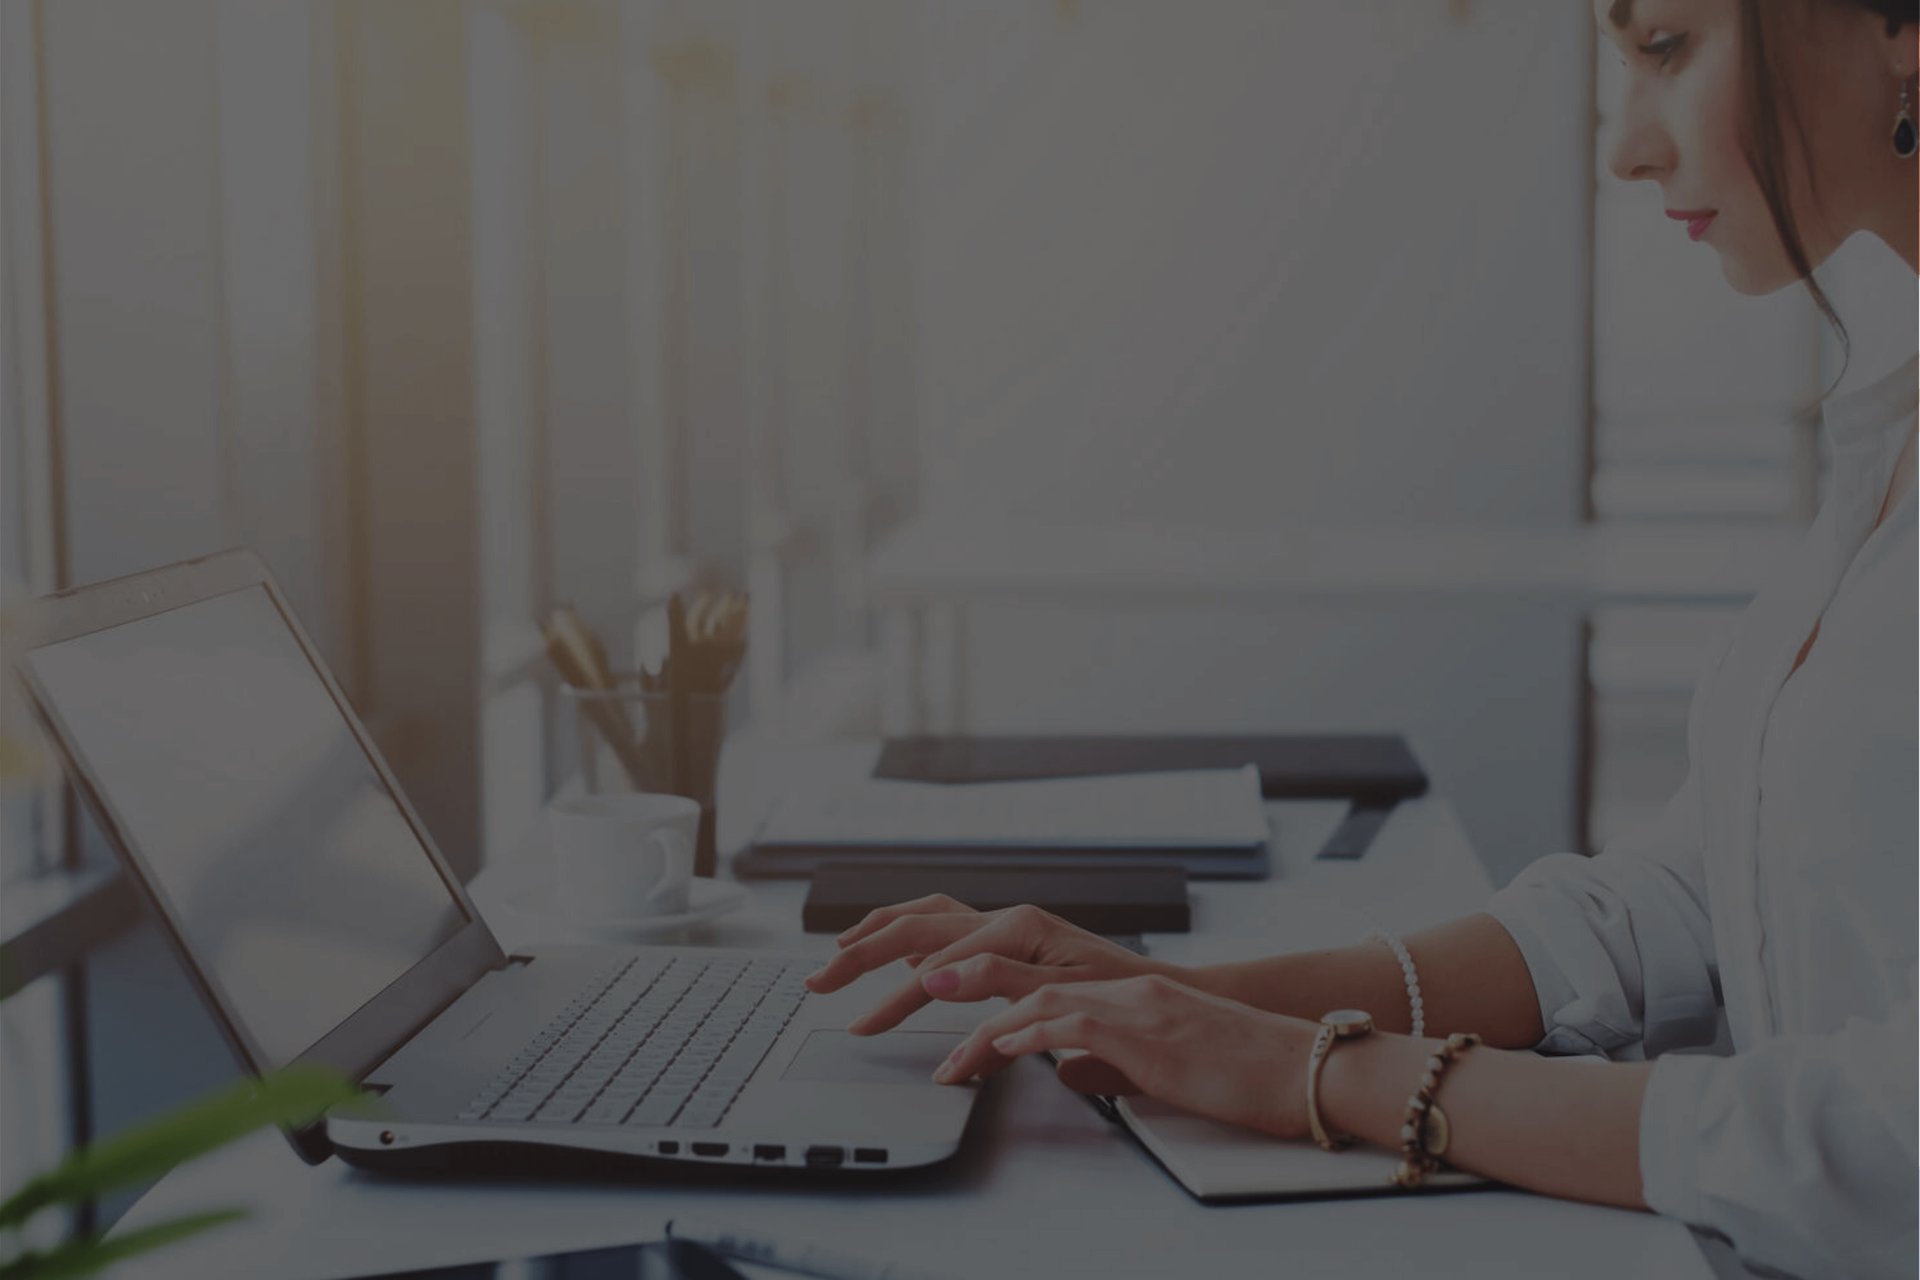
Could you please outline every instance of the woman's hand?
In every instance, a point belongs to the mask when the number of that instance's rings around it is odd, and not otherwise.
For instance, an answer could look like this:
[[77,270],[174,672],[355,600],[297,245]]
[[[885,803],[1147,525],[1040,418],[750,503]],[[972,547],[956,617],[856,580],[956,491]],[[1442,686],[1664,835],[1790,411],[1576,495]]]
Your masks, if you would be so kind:
[[839,953],[806,980],[810,990],[821,993],[836,991],[863,975],[905,957],[917,967],[916,977],[848,1027],[853,1034],[875,1034],[891,1028],[933,999],[973,1003],[995,997],[1018,999],[1046,985],[1179,972],[1172,966],[1157,963],[1027,904],[983,914],[941,894],[875,910],[838,938]]
[[1181,985],[1162,975],[1146,975],[1124,979],[1044,986],[981,1024],[934,1075],[937,1082],[952,1083],[996,1072],[1021,1055],[1047,1050],[1081,1050],[1087,1055],[1062,1059],[1057,1070],[1062,1081],[1082,1092],[1108,1094],[1141,1093],[1202,1115],[1291,1139],[1306,1136],[1305,1069],[1316,1030],[1315,1024],[1257,1009]]

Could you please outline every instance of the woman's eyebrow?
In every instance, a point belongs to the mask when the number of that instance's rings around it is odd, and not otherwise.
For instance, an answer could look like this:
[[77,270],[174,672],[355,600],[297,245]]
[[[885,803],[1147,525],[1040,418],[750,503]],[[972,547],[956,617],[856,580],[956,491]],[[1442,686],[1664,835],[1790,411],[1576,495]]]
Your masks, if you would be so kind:
[[1616,28],[1623,29],[1630,24],[1634,0],[1614,0],[1608,12],[1609,19]]

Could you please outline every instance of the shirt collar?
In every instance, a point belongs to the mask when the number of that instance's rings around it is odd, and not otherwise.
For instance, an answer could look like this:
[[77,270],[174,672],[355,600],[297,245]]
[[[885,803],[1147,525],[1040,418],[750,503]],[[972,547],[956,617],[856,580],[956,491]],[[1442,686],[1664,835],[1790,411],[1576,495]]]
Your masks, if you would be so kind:
[[1824,402],[1823,419],[1829,440],[1836,453],[1872,446],[1890,434],[1904,443],[1905,434],[1912,429],[1920,400],[1920,355],[1916,355],[1876,382]]

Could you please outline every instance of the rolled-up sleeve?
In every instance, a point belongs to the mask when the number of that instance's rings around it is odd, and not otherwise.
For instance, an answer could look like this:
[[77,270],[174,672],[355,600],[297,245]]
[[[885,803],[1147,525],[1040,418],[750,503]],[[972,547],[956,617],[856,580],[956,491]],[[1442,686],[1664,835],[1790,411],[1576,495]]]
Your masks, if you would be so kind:
[[1728,1058],[1685,1055],[1663,1058],[1654,1065],[1640,1116],[1640,1163],[1645,1197],[1652,1210],[1724,1233],[1746,1259],[1801,1276],[1913,1276],[1917,1254],[1916,1195],[1920,1190],[1917,1141],[1915,1007],[1911,999],[1886,1022],[1849,1021],[1838,1033],[1820,1037],[1778,1038]]
[[1671,1049],[1708,1044],[1714,1039],[1720,1002],[1719,981],[1702,868],[1702,826],[1698,792],[1691,776],[1655,820],[1592,859],[1562,853],[1538,860],[1492,899],[1487,909],[1513,937],[1529,967],[1546,1033],[1539,1047],[1549,1052],[1653,1056]]

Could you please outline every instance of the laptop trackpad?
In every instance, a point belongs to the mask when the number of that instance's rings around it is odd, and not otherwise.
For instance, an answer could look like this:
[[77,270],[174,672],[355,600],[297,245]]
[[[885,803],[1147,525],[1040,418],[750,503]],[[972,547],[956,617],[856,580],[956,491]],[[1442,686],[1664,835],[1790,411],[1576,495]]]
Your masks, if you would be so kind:
[[801,1082],[929,1084],[934,1071],[966,1037],[956,1033],[895,1031],[871,1037],[859,1037],[840,1030],[822,1029],[811,1032],[783,1073],[782,1080]]

